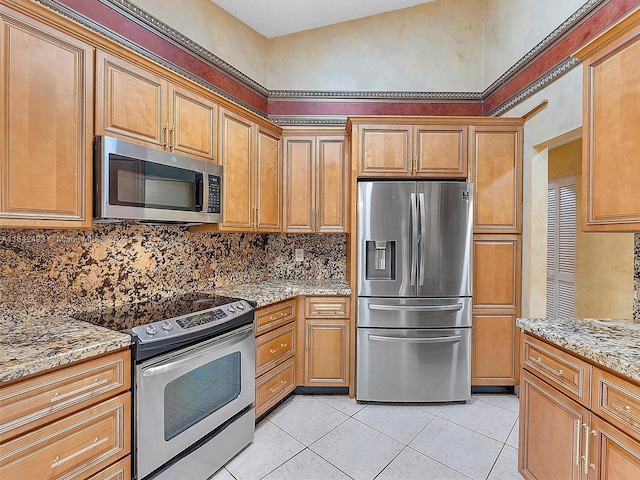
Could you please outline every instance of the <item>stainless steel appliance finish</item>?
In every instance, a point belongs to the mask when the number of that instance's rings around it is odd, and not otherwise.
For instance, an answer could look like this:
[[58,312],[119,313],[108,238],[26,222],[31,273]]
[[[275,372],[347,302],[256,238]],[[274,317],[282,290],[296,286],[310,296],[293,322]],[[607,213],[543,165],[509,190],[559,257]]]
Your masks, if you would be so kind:
[[[144,478],[166,463],[168,459],[177,458],[165,469],[156,473],[160,476],[182,470],[189,471],[189,480],[207,479],[253,439],[255,412],[250,406],[255,398],[254,368],[255,362],[255,342],[253,325],[249,325],[190,347],[142,362],[135,367],[136,393],[136,436],[137,474],[139,479]],[[212,437],[197,449],[214,450],[205,456],[208,469],[204,466],[205,476],[195,477],[195,469],[203,457],[203,452],[180,455],[185,450],[208,436]],[[232,451],[212,447],[222,441],[215,434],[218,428],[228,436],[237,442],[236,435],[244,439],[238,450]],[[230,419],[240,418],[246,415],[251,416],[250,428],[238,429],[246,420],[235,427],[227,425]],[[155,474],[147,478],[157,478]]]
[[128,219],[144,222],[166,222],[190,224],[222,222],[222,166],[169,152],[140,145],[107,136],[96,136],[94,144],[94,220],[98,222],[118,221]]
[[472,185],[464,182],[442,181],[363,181],[358,184],[358,296],[356,399],[363,401],[421,402],[461,401],[470,400],[470,348],[472,273]]

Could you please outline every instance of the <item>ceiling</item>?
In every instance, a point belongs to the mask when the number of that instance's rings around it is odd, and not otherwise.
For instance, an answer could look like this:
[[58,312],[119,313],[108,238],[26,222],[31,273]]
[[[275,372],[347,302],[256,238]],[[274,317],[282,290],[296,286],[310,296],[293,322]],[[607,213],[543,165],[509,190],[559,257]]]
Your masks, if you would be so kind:
[[253,29],[268,38],[272,38],[324,26],[361,18],[431,2],[436,0],[211,0],[216,4]]

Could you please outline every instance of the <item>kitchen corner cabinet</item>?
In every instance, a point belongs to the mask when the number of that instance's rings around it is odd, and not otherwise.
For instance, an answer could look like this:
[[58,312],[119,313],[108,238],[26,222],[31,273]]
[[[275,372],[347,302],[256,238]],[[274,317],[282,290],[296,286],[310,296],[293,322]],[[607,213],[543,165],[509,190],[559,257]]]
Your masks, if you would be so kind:
[[521,233],[522,225],[522,120],[512,119],[515,123],[502,125],[480,124],[470,127],[469,139],[470,147],[470,180],[474,185],[474,233]]
[[519,472],[527,479],[625,479],[640,478],[640,422],[637,417],[640,410],[640,386],[634,382],[608,372],[552,345],[528,334],[524,334],[522,346],[522,369],[520,395],[520,423],[518,459]]
[[92,167],[94,50],[92,46],[36,20],[3,6],[1,11],[0,42],[0,89],[2,93],[0,103],[0,227],[89,227],[92,221]]
[[309,296],[304,298],[304,361],[300,365],[302,373],[299,378],[299,383],[305,386],[331,386],[348,387],[350,379],[349,373],[350,343],[350,297],[341,297]]
[[518,331],[514,322],[520,312],[521,244],[520,235],[473,235],[473,289],[472,338],[472,385],[490,385],[511,386],[518,384]]
[[130,351],[126,350],[79,362],[54,371],[0,385],[0,477],[15,480],[42,478],[86,479],[130,478],[131,424],[131,374]]
[[215,163],[215,135],[218,105],[208,98],[180,85],[170,82],[141,60],[144,64],[138,65],[123,59],[98,50],[96,70],[97,74],[96,95],[96,130],[98,134],[108,135],[164,149]]
[[219,144],[219,162],[223,167],[223,221],[217,228],[222,231],[247,231],[278,232],[282,230],[282,141],[281,130],[264,126],[256,123],[247,117],[233,111],[220,108]]
[[307,233],[311,232],[328,233],[343,233],[348,231],[349,194],[349,181],[348,138],[345,133],[339,134],[329,131],[285,131],[283,137],[284,141],[285,161],[284,174],[285,178],[284,211],[284,228],[285,232]]
[[358,176],[365,177],[412,177],[465,179],[467,175],[467,127],[463,120],[448,122],[446,118],[414,117],[407,117],[402,120],[398,117],[351,117],[349,120],[353,139],[352,156],[354,162],[358,162],[357,166]]
[[640,176],[640,162],[637,157],[640,146],[640,74],[640,9],[635,10],[573,55],[583,62],[584,79],[582,169],[584,200],[582,206],[582,230],[587,231],[619,231],[640,232],[640,197],[637,190],[637,180]]
[[256,363],[255,398],[256,418],[260,417],[296,388],[296,331],[297,297],[256,309],[254,319],[256,342]]

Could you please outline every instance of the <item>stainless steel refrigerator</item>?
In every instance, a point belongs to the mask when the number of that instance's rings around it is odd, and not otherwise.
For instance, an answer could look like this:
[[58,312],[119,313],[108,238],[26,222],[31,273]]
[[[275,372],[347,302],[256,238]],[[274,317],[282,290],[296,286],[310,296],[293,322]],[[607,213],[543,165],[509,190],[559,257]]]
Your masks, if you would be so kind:
[[360,401],[398,402],[426,402],[469,401],[471,392],[470,384],[472,267],[472,185],[466,182],[446,181],[363,181],[358,184],[358,287],[356,398]]

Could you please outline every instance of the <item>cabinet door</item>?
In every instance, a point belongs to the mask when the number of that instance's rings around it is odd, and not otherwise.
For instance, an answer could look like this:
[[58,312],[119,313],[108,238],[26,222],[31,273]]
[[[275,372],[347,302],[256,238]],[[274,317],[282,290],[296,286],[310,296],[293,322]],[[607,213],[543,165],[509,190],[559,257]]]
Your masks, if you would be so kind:
[[348,372],[349,346],[349,322],[344,320],[313,320],[305,320],[306,334],[305,367],[305,385],[326,386],[346,386],[349,382]]
[[587,478],[582,473],[582,462],[580,458],[584,453],[581,441],[583,437],[582,424],[589,424],[589,411],[575,402],[571,400],[526,371],[522,371],[520,386],[520,406],[518,462],[518,469],[525,479],[534,479],[541,480],[552,479],[575,480]]
[[164,79],[147,70],[114,56],[98,50],[96,70],[97,79],[96,86],[96,133],[125,138],[130,141],[152,145],[164,148],[168,141],[168,118],[166,110],[168,84]]
[[413,155],[412,136],[412,126],[386,126],[382,125],[370,126],[359,126],[359,158],[357,158],[359,165],[358,171],[360,176],[410,176],[412,172]]
[[258,127],[257,138],[256,166],[255,171],[256,175],[255,186],[256,227],[259,231],[278,232],[282,227],[281,215],[282,209],[282,167],[281,138],[278,133],[268,131]]
[[170,150],[183,154],[197,157],[207,161],[215,162],[215,146],[214,141],[216,129],[217,105],[208,99],[186,89],[172,85],[169,91],[171,115],[170,130],[168,140]]
[[0,226],[76,227],[91,226],[91,207],[93,87],[94,52],[91,46],[11,10],[3,6],[0,30],[0,62],[1,68],[0,89],[2,93],[0,100]]
[[253,168],[252,136],[254,132],[252,122],[231,112],[221,109],[220,113],[219,162],[223,167],[223,223],[218,226],[222,230],[252,230],[255,222],[252,196],[253,178]]
[[522,127],[475,126],[470,128],[470,144],[471,178],[474,185],[474,233],[490,233],[494,232],[521,233],[522,199],[521,187],[522,183],[521,165],[522,161]]
[[336,137],[323,137],[317,137],[317,144],[316,181],[317,185],[316,196],[316,226],[315,230],[319,232],[347,232],[349,196],[349,166],[347,160],[346,140],[344,136]]
[[442,178],[454,178],[467,179],[467,126],[442,125],[416,126],[416,173],[425,177]]
[[586,47],[593,54],[584,60],[583,192],[585,192],[583,204],[583,229],[587,231],[621,231],[638,232],[640,223],[640,197],[637,190],[637,180],[640,176],[640,164],[637,153],[640,148],[640,136],[637,131],[640,120],[640,34],[640,11],[636,12],[596,39],[593,44]]
[[482,309],[503,311],[508,308],[509,313],[517,313],[519,308],[520,292],[521,252],[521,243],[519,235],[474,235],[473,246],[473,311]]
[[315,148],[315,136],[307,137],[293,137],[285,139],[285,174],[286,178],[285,209],[285,231],[290,232],[297,232],[304,233],[313,231],[315,184],[314,180]]
[[595,435],[591,440],[589,457],[587,459],[589,474],[597,472],[595,477],[603,480],[630,479],[640,479],[640,442],[639,442],[624,434],[606,422],[593,415],[590,426]]
[[518,338],[518,330],[515,324],[516,314],[474,314],[472,322],[472,385],[497,385],[504,386],[517,384],[518,360],[517,346],[519,345]]

